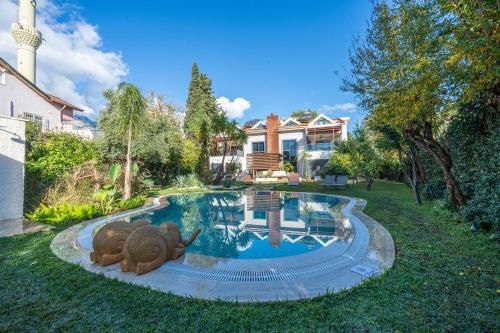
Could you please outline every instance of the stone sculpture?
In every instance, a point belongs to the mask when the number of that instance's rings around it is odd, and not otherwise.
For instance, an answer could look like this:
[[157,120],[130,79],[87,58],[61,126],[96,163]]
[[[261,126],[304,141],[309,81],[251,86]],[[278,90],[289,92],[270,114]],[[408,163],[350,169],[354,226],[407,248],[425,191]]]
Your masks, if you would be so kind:
[[185,247],[190,245],[200,233],[200,229],[197,229],[187,240],[183,240],[179,228],[174,223],[164,223],[159,226],[149,225],[143,226],[132,232],[125,243],[123,250],[123,258],[120,264],[122,272],[134,272],[139,275],[149,272],[159,267],[167,260],[174,260],[183,255],[185,251]]
[[131,233],[138,228],[150,224],[147,220],[140,219],[130,223],[123,221],[117,221],[111,222],[103,226],[94,236],[92,244],[94,251],[90,253],[90,261],[103,265],[108,265],[120,262],[123,258],[122,252],[124,244]]

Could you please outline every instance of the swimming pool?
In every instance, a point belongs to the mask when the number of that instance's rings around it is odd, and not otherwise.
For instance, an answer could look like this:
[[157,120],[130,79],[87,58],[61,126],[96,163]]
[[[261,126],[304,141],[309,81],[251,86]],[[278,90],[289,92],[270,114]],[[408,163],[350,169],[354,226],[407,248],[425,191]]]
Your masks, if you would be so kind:
[[[185,194],[154,198],[152,205],[83,222],[70,227],[56,235],[51,244],[51,250],[61,259],[81,266],[87,270],[114,279],[166,292],[206,299],[220,299],[244,302],[285,300],[305,298],[348,289],[361,282],[369,276],[378,275],[393,265],[395,254],[394,243],[388,231],[375,220],[363,213],[367,201],[358,198],[311,193],[258,191]],[[144,217],[156,225],[168,220],[179,225],[185,237],[193,230],[201,227],[202,233],[184,256],[172,261],[168,261],[156,270],[140,276],[129,272],[121,272],[118,264],[103,266],[92,263],[90,257],[93,236],[104,224],[117,220],[130,221]]]
[[245,192],[227,192],[199,194],[186,194],[168,197],[168,206],[132,218],[132,220],[145,219],[156,225],[166,222],[172,222],[178,225],[186,238],[197,228],[201,228],[201,233],[192,245],[187,248],[187,252],[225,258],[248,259],[276,258],[303,254],[330,246],[340,253],[345,251],[355,236],[355,231],[348,218],[340,211],[344,205],[338,197],[301,193],[261,191],[247,191]]

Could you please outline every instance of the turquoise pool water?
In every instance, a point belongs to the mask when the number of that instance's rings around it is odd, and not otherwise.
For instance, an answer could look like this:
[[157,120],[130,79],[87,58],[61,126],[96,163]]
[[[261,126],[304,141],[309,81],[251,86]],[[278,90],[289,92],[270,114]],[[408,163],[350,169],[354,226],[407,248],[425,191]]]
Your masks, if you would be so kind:
[[132,221],[140,218],[149,220],[153,224],[159,225],[164,222],[177,223],[186,239],[196,228],[201,228],[201,233],[187,251],[211,256],[246,259],[274,258],[301,254],[327,247],[332,247],[340,253],[345,251],[355,235],[355,231],[350,222],[341,212],[343,204],[340,198],[324,195],[290,192],[260,191],[226,192],[199,194],[194,193],[168,197],[169,206],[134,217]]

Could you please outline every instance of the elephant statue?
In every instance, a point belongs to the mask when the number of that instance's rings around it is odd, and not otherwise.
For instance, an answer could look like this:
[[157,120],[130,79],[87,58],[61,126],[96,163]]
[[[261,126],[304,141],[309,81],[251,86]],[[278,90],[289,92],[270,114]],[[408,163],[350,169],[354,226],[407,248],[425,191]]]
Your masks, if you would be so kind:
[[123,250],[123,258],[120,263],[121,272],[134,272],[139,275],[149,272],[159,267],[168,260],[174,260],[185,254],[185,247],[190,245],[200,233],[200,229],[197,229],[187,240],[183,240],[179,228],[174,223],[164,223],[159,226],[150,225],[143,226],[132,232],[126,241]]
[[92,244],[93,246],[93,252],[90,253],[90,261],[103,265],[108,265],[120,262],[123,258],[122,251],[126,240],[132,232],[138,228],[150,224],[147,220],[140,219],[130,223],[123,221],[117,221],[111,222],[105,225],[94,235]]

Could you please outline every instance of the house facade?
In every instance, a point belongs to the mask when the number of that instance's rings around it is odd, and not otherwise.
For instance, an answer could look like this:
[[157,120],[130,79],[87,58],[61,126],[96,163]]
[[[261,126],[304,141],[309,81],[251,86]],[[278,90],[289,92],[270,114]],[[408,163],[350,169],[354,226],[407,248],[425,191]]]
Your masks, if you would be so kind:
[[26,119],[38,123],[43,131],[52,130],[73,131],[74,112],[84,110],[55,96],[46,93],[39,88],[10,65],[4,59],[0,58],[0,116]]
[[[347,128],[349,117],[331,118],[322,113],[313,119],[298,119],[292,118],[280,119],[278,115],[272,114],[264,120],[257,121],[253,124],[245,126],[244,129],[248,135],[248,141],[240,147],[228,144],[230,148],[224,162],[225,166],[230,162],[238,163],[242,172],[254,176],[260,171],[276,171],[281,169],[284,163],[290,163],[296,171],[303,177],[307,175],[312,176],[320,173],[340,142],[347,140]],[[224,138],[218,138],[214,146],[215,148],[210,159],[210,168],[215,171],[221,165],[223,157],[221,156],[219,147]],[[306,163],[303,158],[307,157]]]

